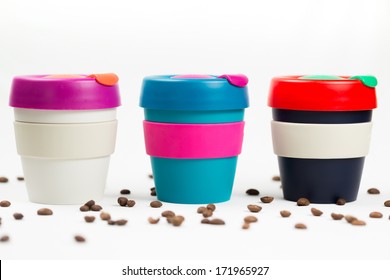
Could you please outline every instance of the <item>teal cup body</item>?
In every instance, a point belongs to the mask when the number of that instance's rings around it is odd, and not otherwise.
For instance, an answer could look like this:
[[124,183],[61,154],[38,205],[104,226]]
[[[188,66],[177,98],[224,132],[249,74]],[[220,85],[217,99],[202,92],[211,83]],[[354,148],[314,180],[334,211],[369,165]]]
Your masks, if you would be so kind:
[[[240,153],[243,139],[244,121],[244,109],[249,105],[246,85],[238,86],[230,83],[228,79],[211,76],[185,76],[153,76],[144,78],[140,104],[144,109],[145,120],[144,126],[146,150],[150,156],[157,196],[159,200],[172,203],[193,204],[200,204],[224,202],[230,199],[234,182],[238,154]],[[228,102],[223,102],[224,98]],[[246,77],[242,76],[247,81]]]

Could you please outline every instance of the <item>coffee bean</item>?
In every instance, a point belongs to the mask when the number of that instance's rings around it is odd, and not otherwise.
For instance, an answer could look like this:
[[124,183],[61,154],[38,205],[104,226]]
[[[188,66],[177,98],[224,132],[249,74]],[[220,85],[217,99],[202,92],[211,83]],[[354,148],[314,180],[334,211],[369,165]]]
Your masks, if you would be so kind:
[[380,194],[380,193],[379,189],[375,188],[371,188],[366,191],[370,194]]
[[23,217],[23,214],[19,213],[14,213],[13,216],[15,220],[19,220],[23,219],[24,215]]
[[37,213],[39,215],[45,215],[43,216],[49,215],[53,215],[53,211],[51,209],[47,208],[42,208],[38,210]]
[[157,196],[156,190],[155,189],[151,191],[150,195],[153,196]]
[[311,208],[311,213],[315,216],[320,216],[324,213],[320,210],[315,208]]
[[272,180],[275,181],[281,181],[281,180],[280,176],[276,175],[272,177]]
[[89,207],[90,209],[94,204],[95,206],[95,201],[94,200],[90,200],[83,205],[85,205]]
[[9,237],[8,235],[4,235],[0,238],[0,242],[8,242],[10,238]]
[[127,206],[128,199],[125,197],[119,197],[117,200],[118,204],[123,207],[126,206]]
[[101,212],[100,215],[101,220],[105,220],[107,221],[111,219],[111,217],[109,213],[105,212]]
[[250,188],[252,189],[248,189],[246,192],[246,194],[252,196],[256,196],[260,194],[260,192],[256,189]]
[[341,206],[346,204],[346,200],[342,198],[339,198],[336,202],[336,204]]
[[257,217],[253,216],[247,216],[244,218],[244,222],[247,223],[253,223],[258,221]]
[[383,214],[379,212],[371,212],[369,216],[371,218],[382,218],[383,216]]
[[153,174],[148,174],[148,176],[151,180],[152,179],[154,178]]
[[0,202],[0,207],[9,207],[11,204],[9,201],[5,200],[4,200]]
[[271,203],[274,199],[274,197],[270,196],[263,196],[265,197],[261,197],[260,200],[264,203]]
[[209,224],[210,222],[210,220],[206,218],[205,218],[201,220],[201,223],[204,224]]
[[225,225],[225,223],[222,219],[214,218],[216,219],[211,219],[209,223],[209,224],[216,225]]
[[300,198],[299,200],[298,198],[297,205],[300,206],[306,206],[310,205],[310,201],[306,198]]
[[86,212],[90,210],[90,207],[86,205],[84,205],[80,207],[80,211],[82,212]]
[[92,205],[90,208],[90,210],[94,211],[98,211],[97,212],[102,210],[103,209],[100,205],[94,204],[96,205]]
[[159,201],[152,201],[150,204],[151,207],[154,208],[160,208],[163,204]]
[[128,189],[122,189],[120,192],[120,194],[127,195],[131,194],[131,191]]
[[214,204],[209,204],[205,207],[208,209],[212,211],[215,211],[216,207]]
[[297,223],[296,225],[295,223],[295,228],[298,229],[307,229],[307,226],[305,224],[301,223]]
[[160,218],[157,218],[155,219],[151,217],[149,217],[148,220],[149,223],[152,224],[157,224],[159,222]]
[[331,213],[331,217],[335,220],[340,220],[345,217],[343,216],[345,215],[341,214]]
[[388,200],[384,202],[384,206],[386,207],[390,207],[390,200]]
[[182,216],[178,215],[179,216],[175,216],[171,218],[171,221],[172,225],[176,226],[180,226],[184,221],[186,219]]
[[86,241],[86,240],[83,236],[79,235],[75,235],[77,236],[74,236],[74,238],[76,241],[81,243]]
[[204,210],[202,214],[204,218],[207,218],[212,216],[213,215],[213,211],[212,211],[208,209]]
[[109,219],[107,222],[108,225],[115,225],[116,223],[116,221]]
[[0,183],[7,183],[9,181],[7,177],[0,177]]
[[290,211],[286,210],[282,210],[281,212],[280,210],[280,215],[285,218],[288,217],[290,217],[291,213]]
[[258,205],[247,205],[248,210],[251,212],[256,213],[261,211],[262,209],[262,207]]
[[242,229],[244,229],[245,230],[250,228],[250,224],[248,223],[244,223],[242,227]]
[[161,216],[167,218],[176,216],[175,215],[175,213],[173,211],[167,210],[165,212],[164,210],[161,214]]
[[85,216],[84,219],[87,223],[90,223],[94,222],[95,218],[94,216]]
[[203,206],[200,206],[199,208],[198,206],[197,213],[202,214],[206,209],[207,211],[207,208]]
[[123,219],[122,219],[115,221],[115,224],[119,226],[122,226],[127,224],[127,220]]
[[24,177],[23,176],[20,176],[16,177],[18,181],[24,181]]
[[353,216],[349,215],[345,215],[347,216],[344,216],[345,220],[349,223],[351,223],[356,220],[357,220],[357,218]]
[[135,206],[136,202],[133,200],[128,200],[127,202],[127,206],[130,207],[131,207]]
[[361,220],[356,219],[352,221],[351,224],[357,226],[364,226],[367,224],[365,222]]

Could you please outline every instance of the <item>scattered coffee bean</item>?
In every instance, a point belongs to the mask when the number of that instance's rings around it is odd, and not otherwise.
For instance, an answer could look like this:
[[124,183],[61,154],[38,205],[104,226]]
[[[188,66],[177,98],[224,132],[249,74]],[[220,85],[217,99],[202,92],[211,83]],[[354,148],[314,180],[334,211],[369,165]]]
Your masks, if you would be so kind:
[[344,215],[343,214],[331,213],[331,217],[335,220],[340,220],[344,218]]
[[119,226],[122,226],[127,224],[127,220],[123,219],[122,219],[115,221],[115,224]]
[[282,210],[281,212],[280,210],[280,215],[285,218],[288,217],[290,217],[291,213],[290,211],[286,210]]
[[320,216],[324,213],[320,210],[315,208],[311,208],[311,213],[315,216]]
[[86,241],[86,240],[83,236],[79,235],[75,235],[77,236],[74,236],[75,241],[80,242],[81,243]]
[[295,228],[298,229],[307,229],[307,226],[305,224],[301,223],[297,223],[296,225],[295,223]]
[[225,225],[225,223],[222,219],[214,218],[216,219],[211,219],[209,223],[209,224],[216,225]]
[[107,221],[111,219],[111,217],[109,213],[105,212],[101,212],[100,215],[101,220],[105,220]]
[[8,242],[10,238],[9,237],[8,235],[4,235],[0,238],[0,242]]
[[209,204],[205,207],[208,209],[212,211],[215,211],[216,207],[214,204]]
[[90,210],[90,207],[86,205],[84,205],[80,207],[80,211],[82,212],[86,212]]
[[24,181],[24,177],[23,176],[20,176],[16,177],[18,181]]
[[118,204],[123,207],[126,206],[127,206],[128,199],[125,197],[119,197],[117,200]]
[[379,212],[371,212],[369,215],[370,218],[382,218],[383,216],[383,214]]
[[260,192],[256,189],[250,188],[252,189],[248,189],[246,192],[246,194],[252,196],[256,196],[260,194]]
[[95,206],[95,201],[94,200],[90,200],[83,205],[85,205],[89,207],[90,209],[94,204]]
[[247,205],[248,210],[251,212],[256,213],[261,211],[262,209],[262,207],[258,205],[253,205],[249,204],[251,205]]
[[198,206],[197,213],[202,214],[206,209],[207,211],[207,208],[203,206],[200,206],[199,208]]
[[116,221],[109,219],[107,222],[108,225],[115,225],[116,223]]
[[298,198],[297,205],[300,206],[306,206],[310,205],[310,201],[306,198],[300,198],[299,200]]
[[208,209],[204,210],[202,214],[204,218],[207,218],[212,216],[213,215],[213,211],[212,211]]
[[250,224],[248,223],[244,223],[242,227],[242,229],[244,229],[245,230],[250,228]]
[[386,207],[390,207],[390,200],[388,200],[384,202],[384,206]]
[[157,188],[153,187],[149,190],[151,191],[150,195],[152,196],[156,196],[157,195],[156,190],[156,189]]
[[7,177],[0,177],[0,183],[7,183],[9,181]]
[[14,213],[13,216],[15,220],[19,220],[23,219],[24,215],[20,213]]
[[94,211],[98,211],[97,212],[102,210],[103,209],[100,205],[94,204],[96,205],[92,205],[90,208],[90,210]]
[[345,215],[347,216],[344,216],[345,220],[349,223],[351,223],[356,220],[357,220],[357,218],[353,216],[349,215]]
[[154,208],[160,208],[163,204],[159,201],[152,201],[150,204],[151,207]]
[[352,221],[351,224],[357,226],[364,226],[367,224],[365,222],[361,220],[356,219]]
[[280,181],[281,180],[280,176],[276,175],[272,177],[272,180],[275,181]]
[[129,189],[122,189],[120,192],[120,194],[124,195],[128,195],[132,193],[131,192]]
[[253,216],[247,216],[244,218],[244,222],[247,223],[253,223],[258,221],[257,217]]
[[209,224],[210,222],[210,220],[206,218],[205,218],[201,220],[201,223],[204,224]]
[[265,196],[260,198],[261,202],[266,203],[271,203],[274,199],[274,197],[270,196]]
[[53,211],[51,209],[47,208],[42,208],[38,210],[37,213],[38,215],[42,215],[46,216],[49,215],[53,215]]
[[153,174],[148,174],[148,176],[151,180],[152,179],[154,178]]
[[11,204],[9,201],[5,200],[4,200],[0,202],[0,207],[9,207]]
[[371,188],[366,191],[370,194],[380,194],[380,193],[379,189],[375,188]]
[[336,204],[341,206],[346,204],[346,200],[342,198],[339,198],[336,202]]
[[148,220],[149,223],[152,224],[157,224],[159,222],[160,218],[157,218],[155,219],[151,217],[149,217]]
[[87,223],[91,223],[95,221],[95,217],[93,216],[85,216],[84,219]]
[[164,210],[161,214],[161,216],[167,218],[176,216],[175,215],[175,213],[173,211],[167,210],[165,212]]
[[128,200],[127,202],[127,206],[130,207],[131,207],[135,206],[136,202],[133,200]]
[[175,216],[171,218],[171,222],[173,226],[179,226],[184,222],[185,218],[183,216],[179,215],[177,216]]

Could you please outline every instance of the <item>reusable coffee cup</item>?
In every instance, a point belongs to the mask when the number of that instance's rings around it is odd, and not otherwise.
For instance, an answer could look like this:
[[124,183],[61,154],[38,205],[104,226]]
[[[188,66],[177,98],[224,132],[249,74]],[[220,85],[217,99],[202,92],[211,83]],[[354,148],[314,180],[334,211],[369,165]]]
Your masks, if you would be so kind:
[[365,158],[369,150],[372,122],[372,110],[377,107],[375,86],[378,84],[376,78],[372,76],[341,77],[337,76],[289,76],[273,78],[270,87],[268,105],[272,108],[273,120],[271,124],[274,153],[278,156],[278,160],[284,197],[287,200],[295,201],[303,197],[314,203],[335,203],[340,197],[349,202],[357,199]]
[[120,106],[120,97],[117,83],[118,77],[114,74],[97,74],[93,75],[44,75],[18,76],[13,79],[9,105],[14,108],[15,121],[14,126],[17,151],[21,158],[29,199],[32,202],[47,204],[80,204],[91,199],[99,200],[103,197],[109,165],[110,155],[114,152],[116,139],[117,122],[116,117],[116,107]]
[[248,78],[243,75],[224,75],[220,76],[204,75],[167,75],[144,77],[140,102],[140,106],[144,108],[145,120],[143,124],[145,140],[146,152],[150,156],[157,196],[159,200],[167,202],[187,204],[214,203],[230,200],[234,180],[238,155],[241,153],[244,131],[244,109],[249,106],[247,88]]

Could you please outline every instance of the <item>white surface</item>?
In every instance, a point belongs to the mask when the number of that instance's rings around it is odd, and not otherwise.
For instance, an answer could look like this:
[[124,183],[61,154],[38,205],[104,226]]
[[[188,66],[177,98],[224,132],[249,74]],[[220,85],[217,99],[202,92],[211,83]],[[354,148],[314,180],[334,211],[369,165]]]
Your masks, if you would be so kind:
[[271,121],[271,127],[273,142],[274,153],[279,156],[295,158],[329,159],[346,158],[352,158],[363,157],[368,155],[370,143],[372,126],[372,122],[347,124],[320,124],[298,123],[281,122],[277,121]]
[[[27,1],[1,0],[0,5],[0,143],[0,173],[11,178],[9,183],[0,185],[0,198],[10,200],[13,206],[0,209],[3,223],[0,227],[0,234],[10,234],[11,242],[0,245],[0,258],[135,259],[192,259],[389,259],[390,209],[383,206],[383,201],[390,199],[388,168],[390,135],[388,129],[390,117],[390,2],[386,0],[366,1],[342,1],[338,0],[318,1],[305,0],[289,1],[231,1],[227,0],[207,1],[125,1],[87,1],[71,0],[58,2],[45,0]],[[87,225],[83,220],[84,215],[74,206],[53,206],[54,215],[50,217],[36,216],[36,210],[44,206],[27,202],[26,184],[15,181],[15,176],[22,174],[21,164],[15,148],[12,109],[7,107],[9,90],[13,76],[26,74],[67,73],[115,72],[119,75],[123,106],[117,110],[119,123],[116,152],[112,157],[105,199],[99,202],[115,219],[126,218],[130,221],[125,227],[109,226],[99,220]],[[248,75],[251,106],[246,112],[246,125],[243,152],[240,156],[232,201],[218,205],[215,217],[224,218],[227,224],[221,227],[202,225],[195,206],[165,204],[162,209],[151,209],[149,191],[154,183],[145,176],[150,170],[149,160],[145,153],[142,130],[143,111],[137,106],[142,79],[145,75],[193,73],[220,74],[241,72]],[[270,181],[271,176],[278,173],[277,161],[273,153],[270,127],[271,113],[267,105],[268,85],[272,76],[316,74],[347,75],[375,74],[379,82],[377,88],[379,108],[373,114],[374,123],[370,153],[367,158],[358,200],[345,206],[327,205],[314,205],[324,211],[323,217],[312,217],[309,207],[297,207],[291,202],[283,201],[279,184]],[[245,207],[249,203],[258,203],[258,197],[246,197],[245,190],[251,186],[260,189],[262,195],[273,195],[277,198],[257,215],[260,220],[247,231],[241,230],[242,218],[249,214]],[[162,220],[156,225],[149,225],[146,219],[150,216],[156,217],[167,208],[185,216],[186,220],[182,227],[174,228]],[[332,221],[329,216],[331,212],[352,214],[368,222],[366,227],[353,227],[343,221]],[[128,187],[137,203],[133,209],[116,206],[118,191]],[[75,233],[82,233],[88,240],[85,244],[76,244],[73,239]],[[376,210],[383,212],[384,218],[376,220],[368,218],[369,213]],[[367,195],[366,190],[370,187],[378,187],[382,192],[379,196]],[[281,209],[289,209],[293,214],[287,220],[278,216]],[[305,222],[309,228],[305,231],[294,230],[295,222]],[[21,221],[13,221],[13,212],[22,212],[26,217]]]

